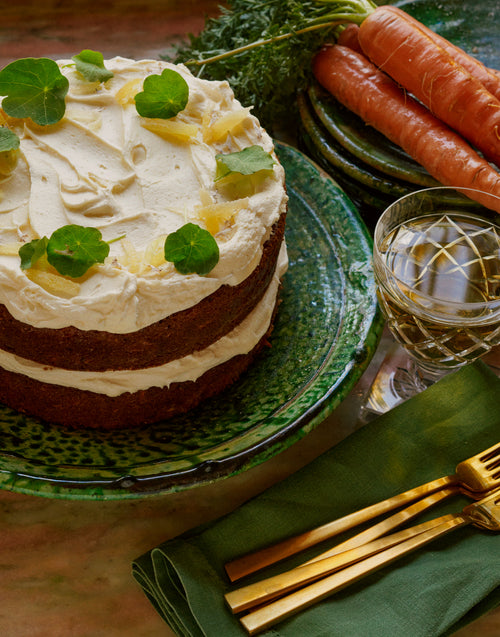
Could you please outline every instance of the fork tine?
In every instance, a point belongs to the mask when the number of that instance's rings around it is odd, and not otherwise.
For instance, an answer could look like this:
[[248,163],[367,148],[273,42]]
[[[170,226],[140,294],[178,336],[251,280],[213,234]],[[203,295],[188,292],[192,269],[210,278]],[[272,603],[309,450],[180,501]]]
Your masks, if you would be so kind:
[[500,442],[496,444],[477,455],[463,461],[456,466],[456,474],[460,481],[473,491],[483,492],[500,486]]
[[479,456],[480,461],[482,462],[486,462],[491,459],[494,458],[499,458],[500,460],[500,442],[487,449]]
[[493,472],[492,477],[500,479],[500,444],[496,445],[481,457],[481,461],[485,463],[485,465],[488,470]]

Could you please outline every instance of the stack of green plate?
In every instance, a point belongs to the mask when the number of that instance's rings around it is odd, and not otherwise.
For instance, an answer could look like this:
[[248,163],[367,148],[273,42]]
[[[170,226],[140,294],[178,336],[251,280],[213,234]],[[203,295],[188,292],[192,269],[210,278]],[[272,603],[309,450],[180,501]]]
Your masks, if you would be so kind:
[[343,106],[317,84],[313,84],[309,90],[298,95],[298,103],[301,123],[300,138],[306,152],[331,174],[361,210],[367,221],[375,220],[383,209],[398,198],[415,190],[440,184],[401,149],[371,127],[364,124],[361,119]]
[[[405,194],[423,188],[440,185],[426,170],[390,141],[343,106],[318,84],[314,84],[298,96],[300,123],[299,137],[302,150],[308,154],[323,168],[332,175],[358,207],[367,225],[373,227],[379,215],[389,204]],[[480,4],[475,0],[448,0],[445,5],[432,0],[397,0],[396,4],[431,28],[459,46],[475,55],[488,66],[498,67],[498,34],[494,16],[500,11],[498,0],[484,0]]]

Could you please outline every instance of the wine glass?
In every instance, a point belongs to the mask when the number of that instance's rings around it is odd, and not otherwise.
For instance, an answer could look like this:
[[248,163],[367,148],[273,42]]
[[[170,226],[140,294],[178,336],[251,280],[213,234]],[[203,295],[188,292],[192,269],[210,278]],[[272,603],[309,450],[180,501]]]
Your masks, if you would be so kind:
[[400,347],[393,355],[397,359],[384,362],[375,380],[366,407],[373,412],[382,412],[430,385],[442,376],[479,358],[500,343],[500,215],[492,209],[500,210],[500,198],[486,194],[490,209],[476,202],[485,194],[465,188],[437,187],[416,191],[401,198],[389,206],[380,217],[375,227],[373,259],[378,298],[389,329]]

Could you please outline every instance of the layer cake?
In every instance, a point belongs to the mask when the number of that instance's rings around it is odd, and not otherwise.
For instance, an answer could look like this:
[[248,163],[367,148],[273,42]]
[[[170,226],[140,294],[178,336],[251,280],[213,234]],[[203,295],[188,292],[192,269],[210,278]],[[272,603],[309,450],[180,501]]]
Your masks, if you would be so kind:
[[[283,169],[276,157],[272,140],[250,111],[236,100],[228,83],[198,80],[186,67],[153,60],[136,61],[119,57],[103,62],[111,76],[107,81],[89,81],[72,59],[57,62],[61,75],[68,80],[64,115],[58,122],[42,125],[29,118],[3,113],[3,125],[20,139],[16,165],[7,167],[0,184],[0,402],[36,417],[70,426],[109,428],[139,426],[182,413],[231,385],[254,359],[269,337],[287,259],[284,236],[287,201]],[[48,252],[22,264],[22,248],[42,245],[61,230],[73,227],[98,230],[110,253],[79,276],[62,274]],[[202,230],[215,239],[218,255],[215,265],[207,272],[183,271],[174,259],[167,260],[165,242],[186,226]],[[145,78],[170,78],[180,76],[188,88],[187,104],[172,117],[153,117],[140,114],[138,95],[146,92]],[[241,151],[255,152],[249,160]]]

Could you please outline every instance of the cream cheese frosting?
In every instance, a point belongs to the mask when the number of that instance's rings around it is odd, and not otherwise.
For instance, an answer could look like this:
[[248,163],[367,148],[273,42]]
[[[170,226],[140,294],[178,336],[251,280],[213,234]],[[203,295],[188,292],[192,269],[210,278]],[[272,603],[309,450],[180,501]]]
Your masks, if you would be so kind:
[[[80,329],[124,333],[133,332],[194,305],[225,284],[233,286],[244,280],[260,261],[263,245],[287,204],[283,169],[277,161],[271,174],[256,182],[239,199],[231,189],[218,188],[214,181],[217,153],[231,153],[256,144],[273,154],[273,142],[254,116],[235,99],[227,82],[211,82],[195,78],[186,67],[153,60],[136,61],[118,57],[104,62],[115,77],[103,84],[87,82],[76,71],[70,59],[58,62],[62,72],[70,81],[65,117],[57,124],[41,127],[25,119],[12,125],[21,139],[19,164],[9,177],[0,180],[0,245],[47,236],[62,225],[73,224],[98,228],[107,242],[125,235],[125,240],[113,242],[106,262],[78,281],[79,291],[68,299],[57,295],[31,280],[21,268],[18,255],[0,254],[0,301],[16,319],[33,326],[57,329],[72,325]],[[205,276],[179,274],[171,263],[150,264],[146,257],[153,243],[191,220],[203,227],[207,221],[200,212],[208,205],[229,202],[236,198],[239,202],[233,215],[215,233],[221,256],[215,268]],[[173,119],[195,127],[195,135],[187,142],[178,142],[146,128],[134,105],[132,89],[140,90],[145,76],[161,73],[166,67],[178,71],[189,85],[188,107]],[[208,131],[230,113],[241,113],[241,123],[219,139],[211,139]]]
[[232,331],[205,349],[160,366],[139,370],[121,370],[101,372],[72,371],[35,363],[10,353],[0,350],[0,366],[8,371],[24,375],[41,382],[65,386],[111,396],[117,396],[126,392],[133,392],[154,387],[167,387],[173,382],[195,381],[206,371],[240,354],[246,354],[252,350],[266,333],[272,319],[281,277],[287,269],[287,260],[286,247],[282,244],[275,274],[262,299],[253,311]]

